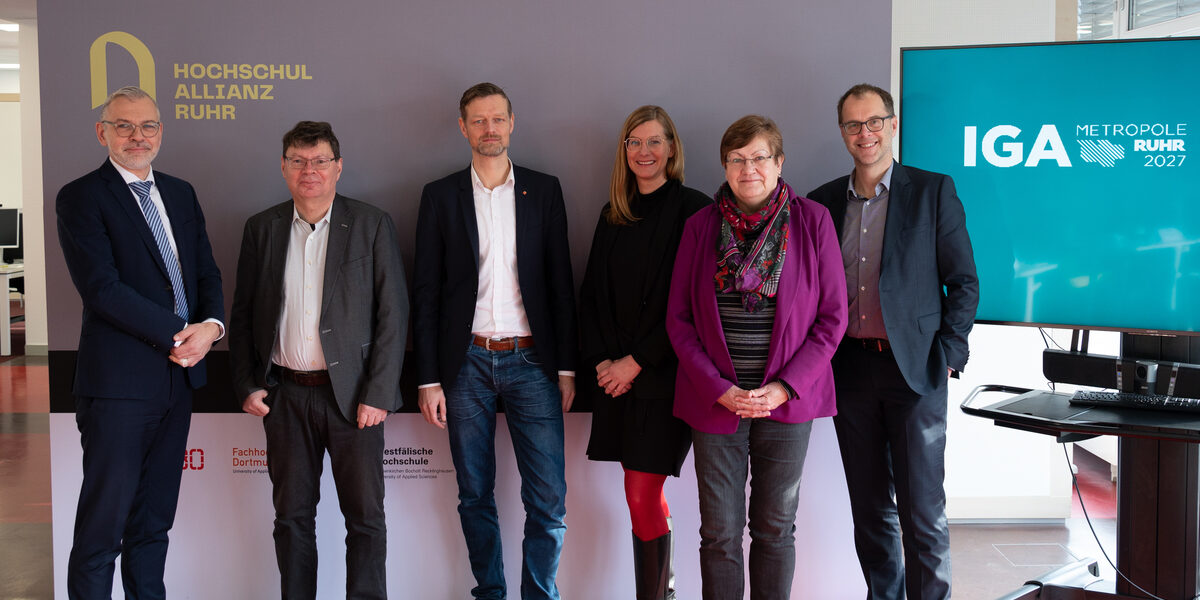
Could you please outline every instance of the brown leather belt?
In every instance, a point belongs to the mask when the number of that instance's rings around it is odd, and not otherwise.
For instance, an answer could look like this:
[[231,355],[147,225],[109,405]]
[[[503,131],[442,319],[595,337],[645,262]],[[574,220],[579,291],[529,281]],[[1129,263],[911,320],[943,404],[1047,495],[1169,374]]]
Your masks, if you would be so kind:
[[881,352],[890,351],[891,347],[888,339],[876,338],[860,338],[846,337],[846,341],[862,348],[867,351],[881,353]]
[[279,371],[282,376],[301,386],[314,387],[329,384],[330,382],[329,372],[326,370],[314,371],[298,371],[279,366]]
[[500,338],[488,338],[476,335],[473,338],[473,344],[491,351],[511,351],[518,348],[527,348],[534,346],[534,340],[532,336]]

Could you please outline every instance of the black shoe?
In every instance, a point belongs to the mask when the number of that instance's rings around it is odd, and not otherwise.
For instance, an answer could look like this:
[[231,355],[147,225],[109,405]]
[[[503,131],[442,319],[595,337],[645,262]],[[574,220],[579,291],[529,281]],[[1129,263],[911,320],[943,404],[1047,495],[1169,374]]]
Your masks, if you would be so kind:
[[[636,596],[637,600],[676,600],[674,585],[673,558],[673,535],[671,529],[666,534],[649,541],[641,541],[635,534],[633,538]],[[668,518],[668,528],[672,523]]]

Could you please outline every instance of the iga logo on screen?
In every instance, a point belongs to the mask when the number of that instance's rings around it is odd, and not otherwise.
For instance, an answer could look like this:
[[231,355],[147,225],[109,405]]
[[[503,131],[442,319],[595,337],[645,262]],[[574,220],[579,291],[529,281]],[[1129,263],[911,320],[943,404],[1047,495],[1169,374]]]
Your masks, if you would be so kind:
[[[1111,168],[1127,156],[1136,155],[1141,167],[1178,167],[1184,164],[1186,156],[1187,123],[1091,123],[1072,125],[1078,151],[1076,157],[1080,162]],[[1002,124],[987,129],[980,139],[978,126],[964,126],[963,165],[967,167],[979,167],[979,156],[989,165],[1004,168],[1017,166],[1036,167],[1045,162],[1051,166],[1072,167],[1073,162],[1057,126],[1053,124],[1042,124],[1026,151],[1029,135],[1016,125]]]
[[982,140],[978,141],[977,126],[964,126],[964,166],[971,167],[977,166],[977,154],[981,154],[986,162],[997,167],[1012,167],[1023,163],[1027,167],[1034,167],[1044,160],[1053,160],[1059,167],[1068,167],[1072,166],[1060,135],[1054,124],[1042,125],[1030,148],[1028,156],[1024,154],[1025,144],[1021,140],[1022,130],[1014,125],[999,125],[991,128],[984,134]]

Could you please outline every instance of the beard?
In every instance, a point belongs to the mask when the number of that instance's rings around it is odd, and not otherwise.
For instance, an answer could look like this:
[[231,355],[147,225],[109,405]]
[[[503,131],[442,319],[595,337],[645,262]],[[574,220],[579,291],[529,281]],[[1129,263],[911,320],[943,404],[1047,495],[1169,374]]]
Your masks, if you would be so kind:
[[475,152],[483,156],[492,157],[502,156],[507,151],[507,147],[499,140],[495,140],[493,141],[480,142],[475,148]]
[[[137,171],[149,168],[157,153],[157,149],[147,145],[131,145],[124,146],[119,150],[114,148],[112,153],[117,162],[127,169],[133,171]],[[133,148],[144,148],[151,151],[138,154],[131,154],[128,150]]]

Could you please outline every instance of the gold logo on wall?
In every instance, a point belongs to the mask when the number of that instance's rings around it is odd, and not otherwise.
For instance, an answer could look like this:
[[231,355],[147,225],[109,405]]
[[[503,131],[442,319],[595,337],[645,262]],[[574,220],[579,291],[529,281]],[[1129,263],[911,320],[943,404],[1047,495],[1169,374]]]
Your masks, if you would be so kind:
[[127,51],[135,61],[138,71],[139,87],[147,92],[151,97],[156,98],[156,81],[154,60],[148,47],[136,37],[126,32],[114,31],[99,36],[93,43],[90,49],[91,95],[91,107],[96,108],[103,104],[109,95],[107,71],[107,45],[113,44],[121,47]]

